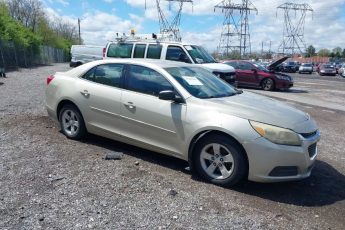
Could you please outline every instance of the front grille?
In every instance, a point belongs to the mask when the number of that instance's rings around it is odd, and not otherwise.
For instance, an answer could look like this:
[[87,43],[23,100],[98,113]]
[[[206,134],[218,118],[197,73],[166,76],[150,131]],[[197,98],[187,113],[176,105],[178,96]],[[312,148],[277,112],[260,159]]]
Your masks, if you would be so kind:
[[301,135],[305,138],[309,138],[315,135],[316,135],[317,131],[316,129],[314,132],[308,133],[301,133]]
[[225,81],[231,84],[233,84],[236,80],[236,73],[234,72],[229,72],[225,73],[219,72],[213,72],[213,74],[214,74]]
[[315,156],[317,148],[317,144],[315,143],[313,144],[308,147],[308,152],[311,159],[314,155]]

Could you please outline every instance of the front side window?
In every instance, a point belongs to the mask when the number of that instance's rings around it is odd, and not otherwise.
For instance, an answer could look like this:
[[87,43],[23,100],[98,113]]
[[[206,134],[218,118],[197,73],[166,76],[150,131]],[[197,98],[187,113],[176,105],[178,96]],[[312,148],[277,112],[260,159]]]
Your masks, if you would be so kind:
[[134,56],[132,57],[137,58],[144,58],[146,46],[146,44],[136,44],[135,47],[134,52]]
[[183,62],[191,63],[187,55],[181,47],[175,46],[168,46],[166,56],[166,60],[178,61]]
[[98,83],[110,86],[119,87],[120,85],[120,80],[121,78],[124,65],[120,64],[106,64],[104,65],[100,65],[93,68],[86,73],[82,78]]
[[134,65],[131,65],[127,77],[127,89],[130,90],[151,95],[158,96],[159,92],[166,90],[174,90],[174,89],[168,80],[164,79],[166,78],[156,71],[146,67]]
[[150,44],[148,48],[147,54],[147,58],[154,59],[160,59],[161,55],[162,47],[162,45]]
[[123,43],[112,43],[114,44],[110,44],[108,49],[107,56],[107,57],[122,58],[131,58],[132,48],[133,48],[133,44]]
[[168,73],[176,79],[189,93],[195,97],[200,98],[214,98],[231,96],[236,94],[236,90],[228,84],[214,75],[210,72],[202,68],[198,67],[171,67],[165,69]]

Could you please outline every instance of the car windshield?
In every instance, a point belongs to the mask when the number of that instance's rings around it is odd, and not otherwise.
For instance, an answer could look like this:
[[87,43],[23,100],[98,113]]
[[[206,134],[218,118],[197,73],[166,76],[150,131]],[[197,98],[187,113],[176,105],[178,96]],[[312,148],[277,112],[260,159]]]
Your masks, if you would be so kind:
[[312,64],[307,63],[303,63],[305,64],[302,64],[302,66],[307,67],[312,67]]
[[195,97],[200,98],[216,98],[232,96],[239,92],[231,86],[220,79],[208,71],[202,68],[198,67],[170,67],[165,69],[168,73],[176,79],[189,93]]
[[324,65],[321,67],[326,68],[334,68],[334,66],[332,65]]
[[189,54],[191,56],[195,63],[199,64],[206,63],[216,63],[216,61],[204,48],[200,46],[190,45],[186,45],[183,47],[185,47]]
[[260,70],[265,72],[269,72],[269,70],[267,68],[260,64],[254,63],[254,66],[258,68]]

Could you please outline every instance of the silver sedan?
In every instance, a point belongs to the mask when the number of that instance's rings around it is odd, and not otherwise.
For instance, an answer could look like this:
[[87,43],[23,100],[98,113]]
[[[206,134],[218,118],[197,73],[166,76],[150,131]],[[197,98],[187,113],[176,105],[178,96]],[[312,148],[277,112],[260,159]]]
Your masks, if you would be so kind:
[[317,125],[309,115],[285,104],[266,97],[238,90],[227,84],[202,67],[176,62],[160,61],[120,60],[112,59],[88,63],[67,72],[59,72],[47,78],[46,105],[49,115],[60,123],[62,132],[70,139],[83,139],[87,133],[91,133],[127,143],[188,161],[191,169],[212,183],[224,186],[231,186],[245,179],[261,182],[272,182],[296,180],[310,176],[317,154],[317,143],[320,137]]

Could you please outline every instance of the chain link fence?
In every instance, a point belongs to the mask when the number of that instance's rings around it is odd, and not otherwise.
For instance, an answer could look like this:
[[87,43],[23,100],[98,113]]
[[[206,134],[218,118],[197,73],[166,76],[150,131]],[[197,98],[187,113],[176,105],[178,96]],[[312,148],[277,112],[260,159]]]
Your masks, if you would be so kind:
[[27,47],[22,46],[10,41],[4,41],[0,39],[0,69],[6,69],[4,70],[12,69],[16,69],[20,67],[23,68],[28,68],[39,65],[46,65],[52,63],[66,62],[69,61],[68,57],[62,49],[53,48],[48,46],[40,46],[37,48],[31,46]]

